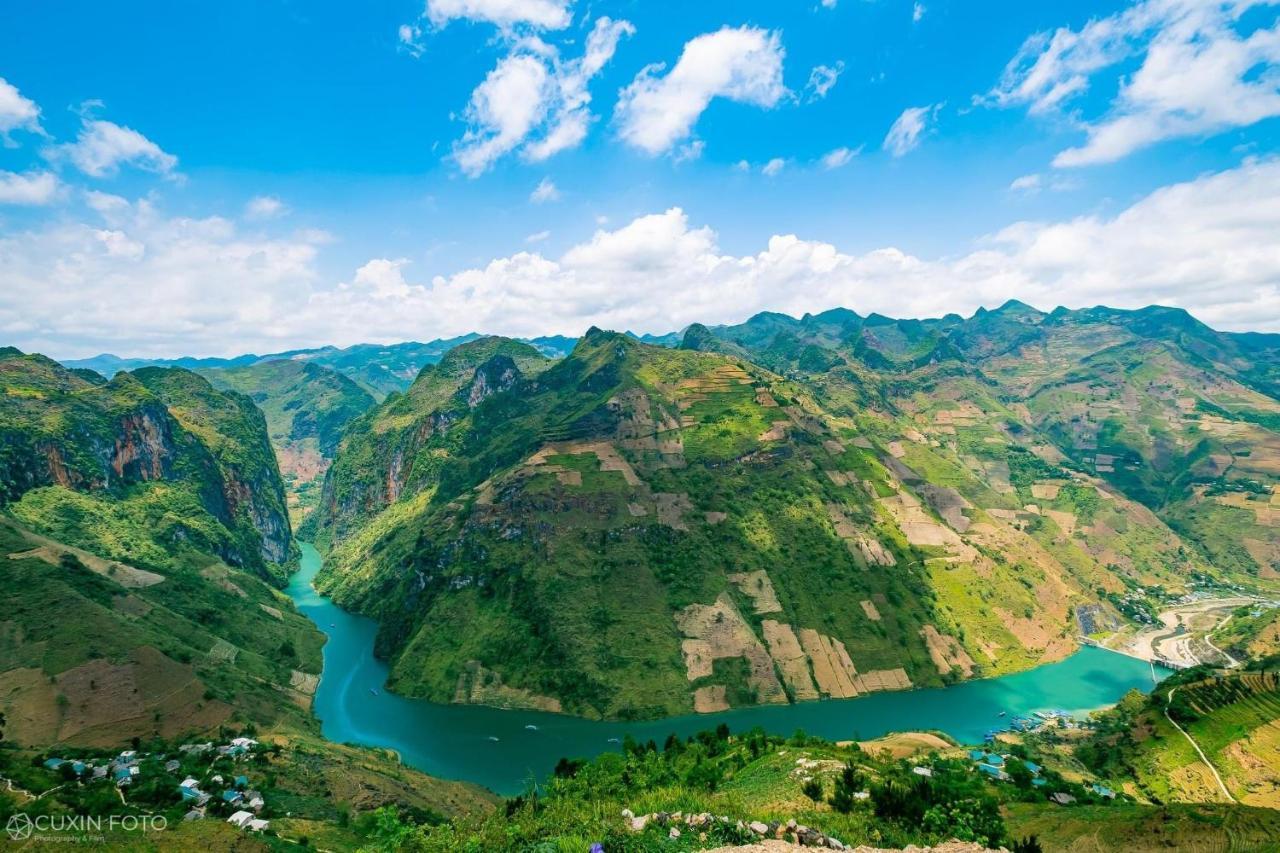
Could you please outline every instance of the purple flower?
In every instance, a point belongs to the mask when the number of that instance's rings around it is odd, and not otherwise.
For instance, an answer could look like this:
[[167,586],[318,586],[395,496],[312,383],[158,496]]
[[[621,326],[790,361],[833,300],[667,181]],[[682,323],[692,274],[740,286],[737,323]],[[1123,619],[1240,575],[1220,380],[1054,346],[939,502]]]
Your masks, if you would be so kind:
[[604,848],[602,844],[597,842],[591,845],[589,853],[605,853]]

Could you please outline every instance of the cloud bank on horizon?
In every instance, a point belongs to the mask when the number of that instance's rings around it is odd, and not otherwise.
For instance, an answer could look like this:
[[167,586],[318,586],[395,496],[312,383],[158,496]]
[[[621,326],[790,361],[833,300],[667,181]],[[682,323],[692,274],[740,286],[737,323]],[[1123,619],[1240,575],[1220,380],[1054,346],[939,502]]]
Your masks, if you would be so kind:
[[[167,125],[163,111],[122,111],[120,93],[81,92],[66,105],[34,94],[52,86],[32,65],[0,69],[0,342],[71,358],[110,350],[130,355],[227,354],[301,346],[446,337],[471,331],[526,336],[579,332],[589,325],[664,333],[694,322],[737,322],[762,309],[801,314],[839,306],[909,318],[965,313],[1014,298],[1042,307],[1176,305],[1221,329],[1280,330],[1280,159],[1274,155],[1280,104],[1280,0],[1143,0],[1086,17],[1074,4],[1036,9],[1034,29],[1008,32],[972,57],[987,69],[967,93],[941,85],[947,69],[879,72],[869,58],[843,52],[840,16],[899,15],[903,53],[932,30],[960,26],[945,3],[822,4],[757,24],[709,7],[685,21],[563,0],[426,0],[381,48],[409,72],[465,59],[476,72],[460,102],[432,98],[411,108],[441,113],[432,178],[401,196],[427,197],[432,216],[422,223],[384,220],[380,207],[290,195],[264,183],[252,160],[238,173]],[[942,205],[949,189],[984,201],[929,252],[902,248],[921,242],[932,196]],[[841,239],[822,238],[824,207],[871,232],[880,213],[917,225],[898,237],[843,230]],[[462,228],[452,208],[472,210],[472,239],[426,240],[432,229]]]

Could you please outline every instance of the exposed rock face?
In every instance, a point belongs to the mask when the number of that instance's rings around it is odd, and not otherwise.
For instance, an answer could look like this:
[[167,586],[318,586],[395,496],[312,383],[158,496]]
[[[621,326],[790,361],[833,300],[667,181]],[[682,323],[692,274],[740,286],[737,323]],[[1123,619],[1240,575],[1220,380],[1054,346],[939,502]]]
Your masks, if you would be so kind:
[[216,391],[206,380],[186,370],[149,368],[94,382],[42,357],[6,350],[0,353],[0,504],[19,501],[28,491],[49,485],[126,501],[131,485],[162,481],[183,485],[205,511],[229,532],[210,541],[198,524],[173,523],[166,538],[170,544],[199,543],[228,562],[270,574],[269,565],[285,563],[291,555],[292,533],[285,508],[284,487],[261,413],[243,394]]
[[400,500],[413,497],[433,482],[434,473],[448,453],[438,439],[496,394],[519,389],[526,380],[520,365],[545,361],[537,351],[527,345],[498,338],[482,338],[452,349],[439,364],[426,366],[406,394],[393,397],[350,425],[335,464],[326,475],[317,517],[321,531],[330,530],[335,540],[340,540],[360,522]]

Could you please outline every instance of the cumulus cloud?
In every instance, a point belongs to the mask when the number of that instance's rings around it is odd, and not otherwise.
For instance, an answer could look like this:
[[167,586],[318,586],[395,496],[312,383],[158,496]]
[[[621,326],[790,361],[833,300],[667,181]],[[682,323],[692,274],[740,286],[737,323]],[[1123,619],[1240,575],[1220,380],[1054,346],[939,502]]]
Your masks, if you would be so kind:
[[533,244],[542,242],[546,240],[551,236],[551,232],[548,230],[542,230],[526,236],[525,241],[528,244]]
[[3,78],[0,78],[0,143],[13,148],[16,144],[10,135],[11,131],[22,130],[38,134],[44,133],[39,121],[40,109],[34,102],[22,95],[18,89]]
[[557,187],[549,178],[544,177],[530,194],[530,201],[537,204],[558,200],[560,197],[560,193]]
[[715,97],[766,108],[776,106],[788,92],[782,82],[784,51],[779,33],[758,28],[727,28],[698,36],[686,43],[674,67],[664,75],[665,63],[647,65],[620,94],[615,116],[620,136],[626,143],[651,155],[665,153],[690,136],[698,119]]
[[568,26],[572,18],[567,0],[427,0],[423,17],[436,27],[442,27],[454,20],[465,20],[492,24],[502,27],[525,25],[540,29],[558,30]]
[[848,164],[860,151],[845,147],[839,147],[829,152],[822,157],[820,161],[823,167],[828,170],[834,170]]
[[55,160],[67,159],[84,174],[97,178],[114,177],[122,165],[131,165],[142,170],[174,177],[178,159],[136,130],[101,119],[95,119],[87,111],[82,117],[82,125],[76,141],[51,147],[45,152],[49,158]]
[[638,218],[612,231],[603,229],[554,258],[526,250],[447,275],[419,275],[403,257],[372,258],[341,284],[322,286],[316,271],[317,245],[303,239],[271,240],[244,236],[227,220],[166,218],[145,202],[103,205],[114,210],[110,224],[57,224],[0,238],[0,338],[24,348],[77,356],[105,350],[161,355],[267,351],[298,345],[419,339],[474,331],[526,336],[597,326],[663,333],[695,322],[736,322],[758,311],[813,312],[836,306],[911,318],[968,312],[1015,297],[1042,307],[1139,306],[1154,303],[1182,306],[1218,328],[1280,331],[1280,255],[1273,236],[1280,231],[1280,160],[1266,160],[1158,190],[1114,216],[1084,216],[1059,222],[1018,222],[978,241],[966,254],[928,260],[890,246],[859,254],[794,235],[776,235],[754,254],[725,253],[713,229],[695,224],[678,207]]
[[[998,106],[1025,106],[1033,115],[1064,111],[1105,72],[1118,76],[1118,89],[1104,114],[1078,119],[1087,136],[1083,145],[1062,151],[1054,158],[1055,167],[1074,167],[1116,161],[1141,148],[1169,139],[1210,135],[1280,115],[1280,22],[1270,10],[1276,0],[1143,0],[1115,14],[1092,20],[1076,31],[1067,27],[1030,36],[1007,66],[997,86],[979,101]],[[1243,21],[1249,11],[1265,16],[1263,23],[1255,16]]]
[[772,177],[778,175],[784,168],[787,162],[782,158],[772,158],[761,167],[761,172],[766,176]]
[[923,137],[940,108],[940,104],[927,106],[908,108],[894,122],[884,140],[883,147],[895,157],[900,157],[918,147]]
[[245,218],[252,220],[265,220],[279,217],[288,212],[288,207],[276,196],[258,196],[249,200],[245,206]]
[[913,4],[912,13],[912,19],[913,23],[919,23],[926,13],[927,9],[922,3],[918,2]]
[[589,32],[583,56],[563,61],[558,48],[532,36],[516,40],[508,53],[473,92],[465,113],[469,128],[454,147],[453,157],[465,174],[475,177],[489,169],[498,159],[518,149],[526,160],[539,161],[581,144],[595,118],[589,108],[591,97],[587,85],[614,56],[620,39],[636,32],[629,21],[600,17]]
[[311,234],[283,240],[240,235],[232,221],[217,217],[199,218],[165,217],[147,200],[134,202],[102,192],[85,197],[101,221],[59,222],[0,236],[0,338],[28,349],[85,355],[106,350],[159,354],[193,351],[226,353],[241,348],[269,352],[297,339],[298,330],[288,328],[292,313],[306,308],[309,291],[317,279],[314,266],[318,243]]
[[843,72],[846,64],[841,60],[830,66],[821,64],[816,66],[811,70],[805,89],[809,94],[809,101],[819,100],[825,97],[834,86]]
[[21,174],[0,170],[0,204],[7,205],[40,206],[50,204],[55,198],[59,189],[59,183],[55,175],[49,172],[29,172]]

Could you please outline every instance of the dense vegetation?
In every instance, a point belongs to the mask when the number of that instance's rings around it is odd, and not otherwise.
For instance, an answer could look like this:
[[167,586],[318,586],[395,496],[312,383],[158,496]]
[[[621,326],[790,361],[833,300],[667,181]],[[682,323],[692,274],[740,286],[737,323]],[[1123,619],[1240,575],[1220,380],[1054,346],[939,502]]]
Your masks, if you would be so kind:
[[902,321],[838,310],[798,319],[765,313],[738,327],[689,327],[678,349],[646,345],[629,336],[591,330],[568,356],[550,366],[518,342],[489,338],[459,346],[408,389],[351,424],[327,482],[315,525],[328,560],[320,581],[340,602],[380,619],[379,652],[392,660],[395,689],[440,700],[560,708],[580,714],[639,717],[949,681],[1021,669],[1071,652],[1077,633],[1152,615],[1158,602],[1199,586],[1274,589],[1280,529],[1271,523],[1280,441],[1259,413],[1280,412],[1263,369],[1269,342],[1216,333],[1173,310],[1042,312],[1013,303],[966,320]]

